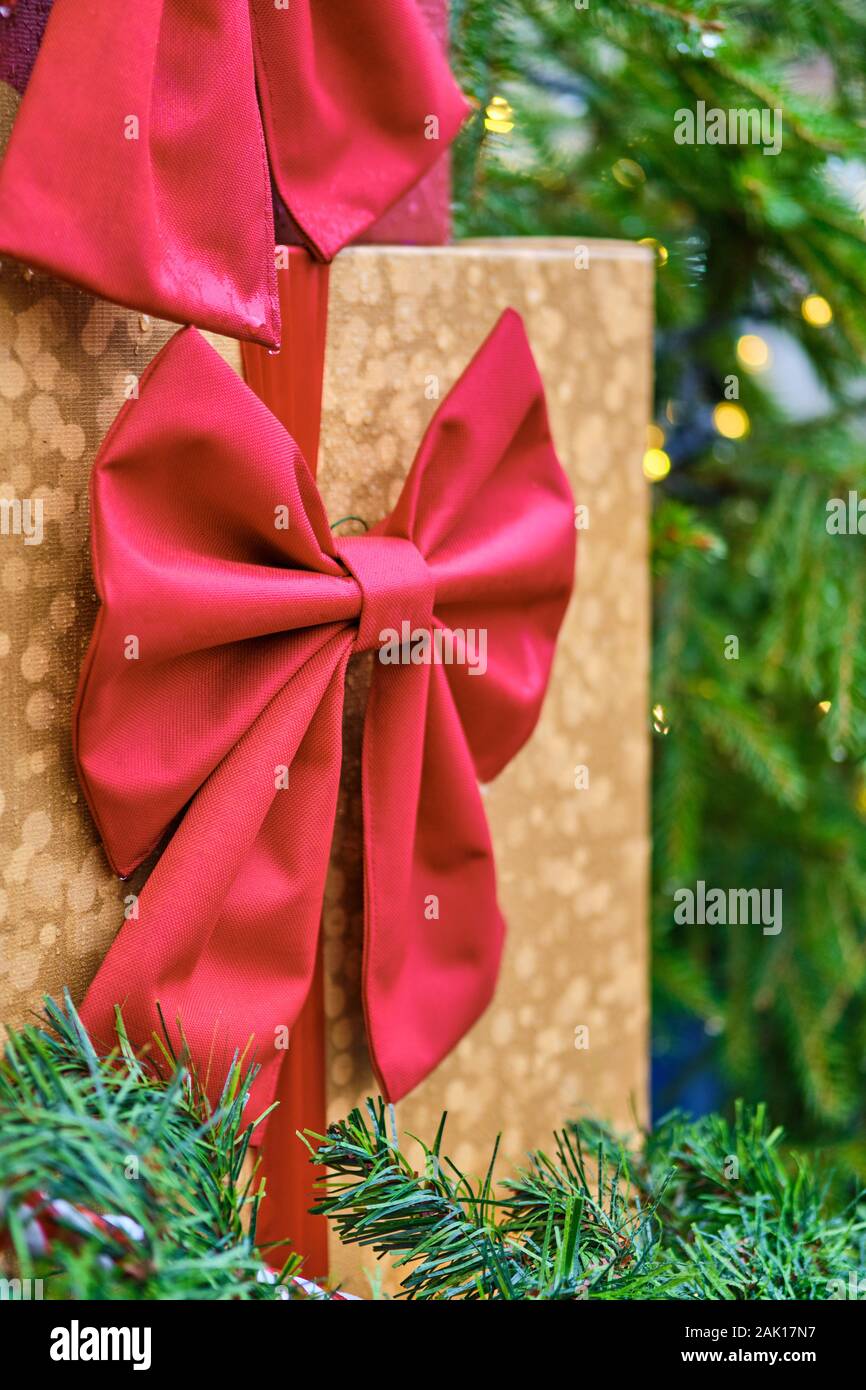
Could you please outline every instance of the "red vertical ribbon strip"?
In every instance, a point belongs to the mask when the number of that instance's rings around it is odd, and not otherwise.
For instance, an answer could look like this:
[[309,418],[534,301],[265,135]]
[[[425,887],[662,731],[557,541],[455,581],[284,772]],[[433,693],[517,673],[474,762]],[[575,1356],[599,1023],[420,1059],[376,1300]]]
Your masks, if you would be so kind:
[[[258,1235],[261,1242],[290,1238],[294,1249],[305,1257],[304,1274],[318,1280],[328,1276],[328,1220],[308,1212],[316,1199],[315,1183],[323,1177],[325,1170],[310,1164],[296,1133],[308,1129],[324,1134],[326,1117],[324,980],[320,946],[319,960],[306,1003],[292,1029],[289,1048],[282,1068],[278,1093],[279,1107],[268,1119],[262,1154],[269,1198],[262,1204]],[[283,332],[282,349],[275,353],[250,342],[241,343],[245,381],[297,441],[315,476],[317,464],[327,325],[329,265],[315,260],[303,247],[278,247],[277,256],[287,261],[277,274]]]

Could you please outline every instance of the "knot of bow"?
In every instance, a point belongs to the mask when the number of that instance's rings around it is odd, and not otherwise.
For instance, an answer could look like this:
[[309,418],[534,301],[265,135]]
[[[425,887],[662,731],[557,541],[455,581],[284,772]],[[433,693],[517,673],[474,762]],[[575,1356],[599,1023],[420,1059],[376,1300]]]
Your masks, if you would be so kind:
[[116,1004],[134,1041],[147,1041],[162,1016],[180,1022],[193,1059],[204,1066],[216,1045],[230,1053],[255,1037],[261,1069],[256,1100],[268,1104],[276,1086],[275,1030],[293,1025],[312,981],[339,781],[345,672],[353,652],[374,652],[362,748],[365,915],[363,990],[371,1059],[385,1095],[398,1100],[428,1073],[483,1012],[495,984],[503,936],[491,845],[477,782],[492,780],[527,739],[537,720],[573,579],[575,535],[571,492],[551,442],[542,387],[520,317],[508,310],[432,419],[392,513],[362,537],[334,538],[312,477],[292,437],[192,327],[178,332],[142,376],[139,398],[124,405],[94,464],[91,488],[93,566],[101,604],[80,682],[74,722],[78,773],[113,867],[127,876],[163,842],[164,848],[87,995],[82,1017],[96,1039],[111,1041]]
[[451,141],[470,108],[453,80],[445,57],[414,0],[135,0],[134,5],[108,0],[55,0],[38,58],[18,113],[0,173],[0,250],[125,306],[272,347],[279,344],[280,318],[275,269],[271,174],[302,244],[325,261],[362,232],[425,173]]

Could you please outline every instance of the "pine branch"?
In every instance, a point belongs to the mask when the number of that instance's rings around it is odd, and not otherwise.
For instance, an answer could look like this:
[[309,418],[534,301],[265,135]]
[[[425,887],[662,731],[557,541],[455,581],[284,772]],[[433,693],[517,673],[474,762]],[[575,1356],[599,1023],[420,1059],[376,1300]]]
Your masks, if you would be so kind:
[[807,1160],[782,1152],[782,1129],[769,1129],[765,1108],[737,1106],[733,1126],[716,1115],[695,1123],[673,1113],[635,1147],[591,1120],[570,1124],[555,1139],[554,1155],[531,1153],[528,1166],[499,1185],[503,1196],[494,1196],[492,1159],[484,1180],[473,1182],[441,1155],[445,1116],[431,1147],[421,1143],[420,1173],[388,1129],[384,1102],[368,1100],[365,1115],[358,1109],[323,1136],[312,1136],[311,1155],[328,1169],[326,1194],[317,1209],[333,1222],[341,1241],[368,1247],[402,1273],[402,1295],[411,1299],[577,1299],[834,1298],[862,1264],[866,1209],[851,1202],[839,1213],[829,1210],[829,1188]]
[[[0,1258],[7,1273],[23,1279],[44,1279],[48,1298],[252,1299],[296,1296],[290,1277],[300,1264],[295,1256],[255,1249],[256,1216],[262,1197],[254,1176],[244,1181],[240,1174],[254,1126],[242,1116],[254,1071],[234,1064],[226,1080],[218,1107],[212,1108],[184,1056],[161,1070],[133,1053],[119,1019],[117,1048],[107,1059],[98,1057],[67,994],[64,1006],[46,999],[44,1025],[11,1033],[0,1068]],[[263,1255],[284,1265],[277,1277],[266,1268]]]

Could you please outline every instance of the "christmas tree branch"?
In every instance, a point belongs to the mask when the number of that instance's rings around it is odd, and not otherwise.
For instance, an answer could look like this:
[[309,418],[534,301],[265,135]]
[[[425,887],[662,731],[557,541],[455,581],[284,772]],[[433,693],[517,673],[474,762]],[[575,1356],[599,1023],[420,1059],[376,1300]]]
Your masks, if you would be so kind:
[[411,1299],[824,1299],[843,1297],[862,1273],[866,1207],[853,1201],[832,1213],[829,1187],[806,1160],[782,1152],[782,1130],[769,1128],[764,1107],[737,1106],[733,1125],[716,1115],[694,1123],[675,1113],[635,1145],[627,1145],[607,1128],[590,1121],[569,1124],[555,1139],[555,1154],[532,1153],[527,1167],[503,1182],[496,1197],[492,1161],[483,1180],[473,1182],[441,1154],[445,1116],[430,1147],[421,1142],[419,1168],[399,1145],[383,1101],[367,1100],[366,1111],[356,1110],[324,1136],[310,1136],[312,1156],[329,1170],[325,1196],[316,1209],[331,1219],[341,1240],[389,1258],[402,1276],[401,1293]]
[[[241,1170],[253,1129],[243,1112],[254,1072],[235,1061],[214,1109],[183,1055],[175,1058],[165,1049],[160,1064],[135,1054],[118,1019],[118,1046],[107,1059],[98,1056],[67,995],[64,1006],[47,999],[44,1025],[11,1033],[0,1068],[0,1255],[5,1275],[26,1280],[41,1279],[49,1298],[251,1299],[295,1295],[291,1278],[300,1263],[292,1254],[255,1250],[256,1215],[263,1195],[253,1177],[242,1182]],[[277,1276],[266,1262],[284,1264]]]

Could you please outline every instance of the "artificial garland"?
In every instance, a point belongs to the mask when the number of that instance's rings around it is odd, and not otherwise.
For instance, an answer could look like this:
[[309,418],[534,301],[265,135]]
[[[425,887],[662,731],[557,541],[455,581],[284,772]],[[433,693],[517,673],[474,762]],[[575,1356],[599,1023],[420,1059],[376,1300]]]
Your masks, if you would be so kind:
[[[532,1153],[524,1170],[496,1184],[493,1159],[480,1181],[461,1173],[443,1151],[445,1116],[433,1141],[414,1159],[400,1145],[392,1109],[373,1099],[322,1135],[306,1135],[309,1152],[329,1173],[319,1207],[343,1242],[364,1246],[396,1269],[402,1296],[417,1300],[679,1299],[818,1300],[851,1297],[859,1286],[866,1232],[866,1200],[840,1194],[811,1159],[785,1152],[782,1129],[771,1127],[764,1107],[737,1106],[732,1124],[718,1115],[692,1122],[674,1113],[632,1146],[593,1121],[570,1122],[556,1138],[553,1154]],[[68,997],[63,1007],[47,999],[43,1026],[12,1032],[0,1070],[0,1243],[5,1278],[43,1282],[44,1297],[66,1299],[251,1299],[330,1295],[298,1278],[300,1260],[289,1251],[256,1245],[257,1213],[267,1193],[245,1166],[251,1134],[261,1120],[244,1116],[253,1071],[236,1058],[214,1109],[186,1058],[157,1037],[147,1058],[134,1055],[118,1017],[117,1048],[108,1058],[98,1057]]]

